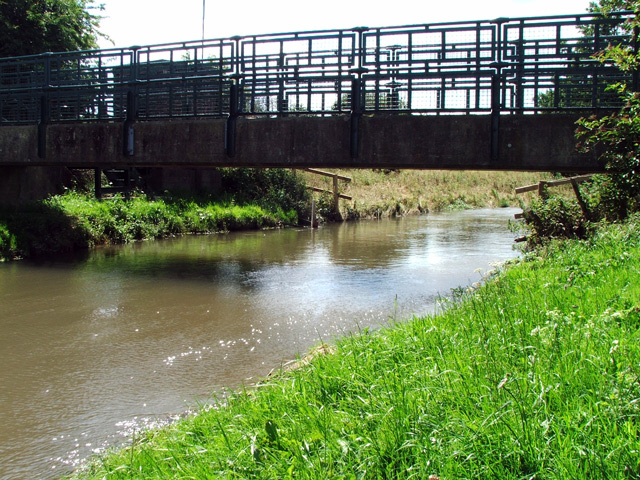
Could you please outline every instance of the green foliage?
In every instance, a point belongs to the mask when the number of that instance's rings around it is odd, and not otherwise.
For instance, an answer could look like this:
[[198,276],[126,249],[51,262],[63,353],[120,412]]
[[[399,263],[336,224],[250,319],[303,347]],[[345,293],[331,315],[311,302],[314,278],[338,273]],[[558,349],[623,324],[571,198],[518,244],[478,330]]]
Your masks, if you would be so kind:
[[550,239],[567,238],[565,239],[584,238],[591,230],[590,224],[583,217],[580,208],[576,202],[557,195],[547,195],[543,197],[534,199],[524,210],[524,219],[529,230],[528,241],[530,246],[540,245]]
[[626,100],[625,106],[617,113],[602,117],[592,117],[588,119],[581,119],[578,123],[577,137],[582,141],[577,145],[581,151],[586,152],[597,150],[601,151],[600,156],[610,173],[610,182],[602,186],[610,191],[602,194],[609,200],[611,212],[617,219],[626,217],[630,207],[635,207],[637,198],[640,193],[640,130],[640,94],[627,92],[624,86],[617,86],[618,91]]
[[6,223],[0,223],[0,260],[4,258],[12,258],[17,250],[17,246],[16,237],[10,231]]
[[[612,221],[622,220],[639,208],[640,187],[640,92],[629,92],[629,85],[618,83],[608,86],[607,93],[622,100],[623,106],[618,112],[608,115],[579,119],[575,137],[579,140],[577,150],[584,153],[596,153],[609,173],[605,176],[596,176],[583,192],[586,196],[589,218],[576,214],[576,207],[561,200],[535,202],[524,216],[532,228],[534,243],[544,236],[582,237],[589,230],[586,220],[595,221],[605,220]],[[631,45],[610,45],[603,51],[596,53],[595,57],[603,63],[612,64],[624,72],[631,72],[638,69],[639,57],[633,46],[638,40],[638,30],[640,26],[640,2],[636,0],[601,0],[598,4],[591,2],[590,11],[608,14],[616,10],[629,10],[635,12],[635,16],[615,28],[632,34]],[[584,31],[587,35],[593,32]]]
[[310,195],[307,189],[303,178],[294,171],[282,169],[227,168],[221,170],[222,176],[222,190],[232,197],[237,204],[254,203],[269,211],[278,211],[289,217],[292,223],[297,223],[297,219],[308,217],[310,201]]
[[631,479],[640,476],[639,382],[640,348],[640,286],[636,280],[640,262],[640,227],[636,222],[599,231],[588,241],[555,243],[487,281],[485,285],[451,303],[442,300],[442,313],[406,321],[375,332],[368,331],[339,340],[335,354],[317,355],[299,369],[270,377],[255,390],[235,392],[209,409],[166,428],[138,436],[131,446],[95,460],[75,477],[90,479],[240,478],[251,479],[550,479]]
[[182,197],[153,200],[145,198],[133,198],[129,200],[117,197],[100,201],[87,194],[70,191],[65,194],[31,205],[0,210],[0,258],[11,258],[21,256],[31,257],[64,253],[101,244],[125,243],[138,240],[159,238],[188,233],[207,233],[246,229],[273,228],[285,223],[292,223],[297,220],[295,212],[284,213],[281,209],[270,212],[257,205],[235,205],[230,203],[216,202],[206,198],[199,199]]
[[316,201],[316,214],[318,218],[325,220],[333,220],[335,214],[333,202],[333,195],[327,192],[323,192],[318,195]]
[[95,199],[90,192],[74,191],[31,205],[0,210],[0,258],[8,258],[62,253],[106,243],[123,243],[145,239],[154,239],[189,233],[207,233],[248,229],[273,228],[283,224],[297,225],[302,215],[308,218],[309,194],[302,180],[294,172],[278,169],[263,170],[239,169],[225,169],[222,174],[225,193],[223,199],[216,196],[170,195],[154,200],[140,195],[127,200],[119,196],[101,201]]
[[86,236],[82,228],[63,209],[53,205],[47,205],[42,202],[22,207],[4,207],[0,209],[0,258],[11,258],[25,256],[37,256],[51,252],[60,253],[67,253],[86,246]]
[[608,14],[612,12],[621,11],[638,11],[640,3],[636,0],[600,0],[597,3],[593,1],[591,2],[588,10],[593,13],[599,13]]
[[91,9],[101,9],[101,6],[93,6],[93,0],[0,0],[0,57],[16,56],[55,52],[92,49],[97,47],[97,37],[101,35],[97,30],[100,20],[99,16],[91,13]]

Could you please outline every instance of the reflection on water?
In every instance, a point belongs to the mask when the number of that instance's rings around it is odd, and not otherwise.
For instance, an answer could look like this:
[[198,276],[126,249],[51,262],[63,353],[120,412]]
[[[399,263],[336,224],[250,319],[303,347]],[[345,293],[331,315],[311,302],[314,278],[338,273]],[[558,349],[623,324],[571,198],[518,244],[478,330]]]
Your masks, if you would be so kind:
[[81,459],[107,445],[117,444],[138,427],[162,422],[224,387],[233,388],[268,374],[270,370],[316,344],[362,328],[380,326],[394,316],[401,318],[430,311],[438,295],[479,280],[492,263],[516,256],[506,224],[514,210],[487,210],[374,222],[361,222],[321,227],[318,231],[292,229],[209,236],[196,236],[103,249],[75,260],[0,265],[0,361],[0,479],[54,478],[68,471]]

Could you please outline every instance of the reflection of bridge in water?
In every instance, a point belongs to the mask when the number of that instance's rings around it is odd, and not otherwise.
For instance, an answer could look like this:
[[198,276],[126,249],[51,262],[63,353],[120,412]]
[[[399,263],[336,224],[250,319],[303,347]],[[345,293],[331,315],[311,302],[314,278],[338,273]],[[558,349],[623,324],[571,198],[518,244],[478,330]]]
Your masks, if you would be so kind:
[[577,117],[618,106],[615,96],[604,90],[612,82],[625,82],[637,88],[637,75],[623,73],[594,59],[593,54],[612,44],[631,45],[631,36],[621,27],[629,14],[607,16],[583,15],[392,27],[275,34],[108,50],[50,54],[0,60],[0,166],[63,165],[73,167],[177,166],[200,167],[235,166],[272,167],[367,167],[591,171],[601,169],[594,157],[575,154],[574,123]]

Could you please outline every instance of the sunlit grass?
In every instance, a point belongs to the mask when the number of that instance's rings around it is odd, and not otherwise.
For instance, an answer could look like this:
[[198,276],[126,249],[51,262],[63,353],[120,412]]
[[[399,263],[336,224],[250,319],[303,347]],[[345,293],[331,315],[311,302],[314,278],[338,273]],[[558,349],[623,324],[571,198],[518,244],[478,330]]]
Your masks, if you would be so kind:
[[[181,196],[153,199],[140,196],[127,201],[120,197],[98,200],[89,195],[71,191],[64,195],[53,197],[35,206],[4,209],[0,214],[0,258],[60,253],[107,243],[124,243],[137,240],[159,238],[187,233],[208,233],[242,229],[253,229],[295,224],[302,220],[295,209],[284,210],[280,205],[294,205],[302,196],[294,191],[299,187],[297,181],[276,183],[278,178],[288,176],[276,170],[269,172],[278,188],[269,190],[269,179],[255,180],[256,172],[239,168],[230,189],[248,188],[255,183],[262,188],[250,193],[270,199],[267,206],[254,202],[234,203],[233,196],[226,200]],[[353,201],[340,201],[343,218],[380,217],[424,212],[481,207],[500,207],[518,205],[520,200],[514,193],[515,187],[539,181],[541,174],[531,173],[402,170],[389,172],[368,170],[337,170],[336,172],[353,178],[352,182],[341,185],[341,191],[353,197]],[[310,185],[332,190],[331,179],[303,172],[305,181]],[[330,211],[332,197],[326,194],[318,204],[320,214]]]
[[212,201],[205,199],[149,199],[143,196],[126,200],[120,197],[97,200],[90,195],[69,191],[65,195],[55,196],[38,204],[0,211],[0,256],[7,258],[18,256],[51,255],[103,244],[125,243],[138,240],[162,238],[182,234],[223,232],[235,230],[276,227],[281,224],[298,222],[296,211],[284,212],[280,209],[269,211],[255,205],[238,205],[231,202]]
[[[493,208],[511,206],[520,206],[520,201],[528,197],[515,195],[515,188],[536,183],[541,180],[550,179],[552,175],[543,173],[517,172],[461,171],[411,170],[388,171],[360,169],[330,171],[353,179],[350,183],[339,181],[340,193],[354,197],[352,201],[340,200],[341,215],[345,218],[378,217],[481,207]],[[313,186],[331,191],[333,187],[331,178],[308,173],[304,173],[307,183]],[[326,203],[332,201],[332,197],[328,195],[321,199]]]
[[209,409],[167,428],[135,437],[132,446],[93,461],[77,478],[164,478],[359,479],[378,478],[453,479],[630,479],[640,475],[640,228],[638,221],[626,225],[606,227],[589,241],[552,244],[508,268],[473,292],[457,291],[455,298],[443,299],[436,314],[403,322],[392,321],[387,329],[361,332],[338,341],[334,354],[318,355],[304,367],[270,377],[257,387],[235,393]]

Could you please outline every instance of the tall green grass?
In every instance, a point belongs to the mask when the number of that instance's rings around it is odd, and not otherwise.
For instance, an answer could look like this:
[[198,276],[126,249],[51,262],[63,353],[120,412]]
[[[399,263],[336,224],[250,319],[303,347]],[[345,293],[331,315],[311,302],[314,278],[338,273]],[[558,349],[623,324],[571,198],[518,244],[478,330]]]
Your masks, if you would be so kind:
[[185,233],[207,233],[265,227],[274,227],[283,222],[296,222],[297,218],[294,212],[285,213],[281,211],[269,212],[256,205],[237,205],[232,202],[215,202],[208,199],[200,199],[187,197],[150,199],[141,197],[125,200],[119,197],[99,201],[90,196],[72,192],[65,195],[53,197],[47,201],[48,205],[59,208],[79,221],[89,233],[92,243],[120,242],[156,238]]
[[237,205],[232,201],[213,200],[209,198],[183,197],[151,199],[142,196],[126,200],[120,196],[100,201],[87,194],[70,191],[64,195],[54,196],[41,202],[26,206],[0,209],[0,258],[59,254],[106,243],[125,243],[138,240],[161,238],[180,234],[221,232],[225,231],[275,227],[282,224],[294,224],[298,222],[296,210],[285,211],[279,208],[268,210],[254,204]]
[[234,478],[299,479],[638,479],[640,474],[640,219],[628,224],[604,227],[589,240],[550,244],[503,271],[473,292],[459,291],[455,298],[441,301],[438,314],[392,324],[378,331],[364,331],[338,341],[335,354],[320,355],[304,367],[269,378],[257,387],[240,391],[174,426],[137,436],[131,446],[94,460],[75,478],[140,479]]

